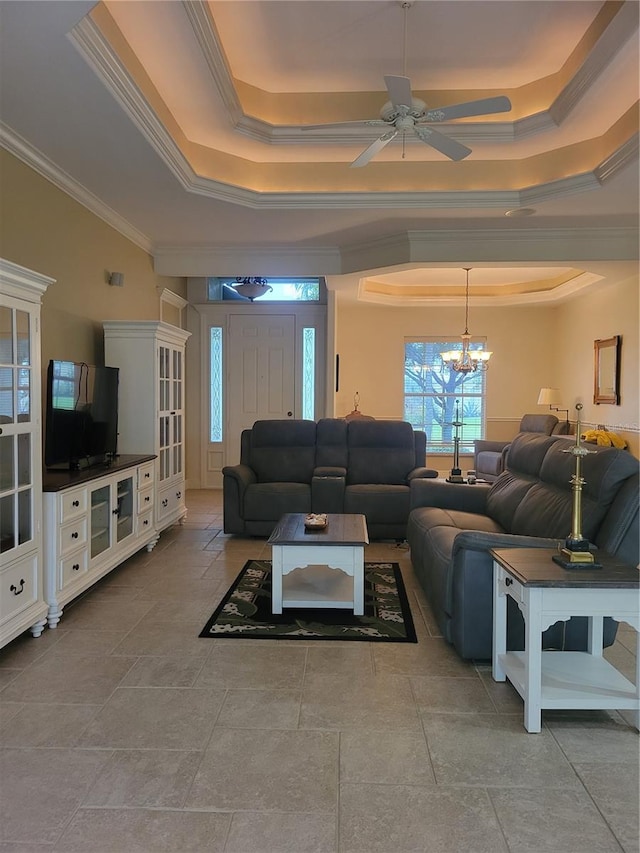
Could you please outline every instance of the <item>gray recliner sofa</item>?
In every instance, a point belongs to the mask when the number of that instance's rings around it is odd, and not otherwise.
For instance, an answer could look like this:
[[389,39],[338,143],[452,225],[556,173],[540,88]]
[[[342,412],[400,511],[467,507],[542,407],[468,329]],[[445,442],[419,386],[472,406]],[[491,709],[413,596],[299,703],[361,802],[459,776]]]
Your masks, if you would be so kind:
[[[492,589],[493,567],[490,549],[516,547],[558,547],[572,530],[572,478],[575,461],[567,438],[522,432],[512,441],[506,456],[506,469],[492,485],[459,485],[436,481],[414,481],[411,487],[411,509],[407,529],[413,567],[443,635],[465,659],[491,659],[492,646]],[[592,543],[636,567],[640,558],[639,489],[639,462],[627,451],[589,445],[593,452],[583,458],[582,533]],[[543,647],[576,650],[586,649],[587,617],[575,617],[567,622],[558,622],[543,633]],[[509,598],[508,648],[523,649],[523,620],[517,608]],[[606,646],[615,640],[616,623],[606,618],[604,632]]]
[[[500,441],[479,439],[474,442],[474,466],[477,478],[490,482],[494,482],[504,469],[506,456],[510,441]],[[531,432],[552,435],[568,434],[570,430],[569,421],[561,421],[553,414],[525,414],[520,421],[519,432]]]
[[284,513],[356,513],[365,515],[370,538],[404,539],[410,507],[410,482],[417,477],[437,477],[437,471],[425,468],[426,434],[403,421],[375,421],[326,418],[317,422],[306,420],[260,420],[241,434],[241,464],[223,467],[224,532],[267,537]]

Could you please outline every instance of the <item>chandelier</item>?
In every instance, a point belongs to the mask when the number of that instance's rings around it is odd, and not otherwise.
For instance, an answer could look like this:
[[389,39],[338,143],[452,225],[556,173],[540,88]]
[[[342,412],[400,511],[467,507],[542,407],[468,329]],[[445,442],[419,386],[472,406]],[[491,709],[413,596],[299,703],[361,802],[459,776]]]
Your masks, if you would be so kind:
[[468,331],[469,296],[469,276],[470,268],[463,268],[466,272],[465,320],[465,333],[461,336],[462,342],[462,349],[443,352],[440,354],[445,365],[449,365],[455,372],[466,373],[474,372],[478,370],[485,371],[488,367],[488,361],[492,355],[492,351],[476,350],[470,350],[470,343],[471,337]]

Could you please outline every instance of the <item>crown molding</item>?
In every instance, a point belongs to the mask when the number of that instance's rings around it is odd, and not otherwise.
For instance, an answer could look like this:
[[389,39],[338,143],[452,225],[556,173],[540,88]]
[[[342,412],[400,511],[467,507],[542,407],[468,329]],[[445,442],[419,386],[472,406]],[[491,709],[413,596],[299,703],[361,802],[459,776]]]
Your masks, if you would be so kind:
[[548,109],[552,118],[559,126],[567,118],[569,114],[614,59],[631,36],[637,32],[639,23],[638,4],[628,0],[623,3],[593,47],[576,73]]
[[243,118],[243,111],[233,82],[233,78],[224,51],[215,22],[210,12],[208,3],[197,0],[182,0],[182,5],[193,30],[216,87],[226,109],[230,120],[234,125]]
[[0,145],[35,171],[137,246],[149,253],[152,249],[152,243],[150,239],[104,203],[96,196],[5,124],[0,121]]
[[336,275],[341,273],[340,254],[338,247],[301,247],[284,245],[278,246],[250,246],[183,246],[168,246],[158,247],[153,254],[155,272],[161,275],[187,277],[235,276],[240,268],[246,275],[279,276],[301,276]]

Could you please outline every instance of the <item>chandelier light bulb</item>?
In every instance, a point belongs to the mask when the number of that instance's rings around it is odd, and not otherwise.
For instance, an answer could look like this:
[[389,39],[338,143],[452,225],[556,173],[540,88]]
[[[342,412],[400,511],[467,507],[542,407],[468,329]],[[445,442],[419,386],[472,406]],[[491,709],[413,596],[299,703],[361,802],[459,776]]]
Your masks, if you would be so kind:
[[486,371],[492,351],[474,350],[470,348],[471,337],[468,331],[469,293],[469,273],[471,268],[464,268],[466,272],[465,318],[465,332],[461,335],[462,343],[462,349],[442,352],[441,357],[445,365],[450,366],[455,372],[466,373],[481,371]]

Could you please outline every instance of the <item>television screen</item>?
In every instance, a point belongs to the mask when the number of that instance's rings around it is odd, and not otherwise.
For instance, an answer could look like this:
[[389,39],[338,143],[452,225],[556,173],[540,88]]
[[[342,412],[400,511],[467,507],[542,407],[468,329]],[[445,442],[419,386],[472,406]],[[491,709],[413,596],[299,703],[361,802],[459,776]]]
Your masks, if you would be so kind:
[[117,454],[118,379],[119,368],[102,367],[67,361],[51,360],[48,367],[45,442],[45,466],[51,469],[78,469],[107,463]]

